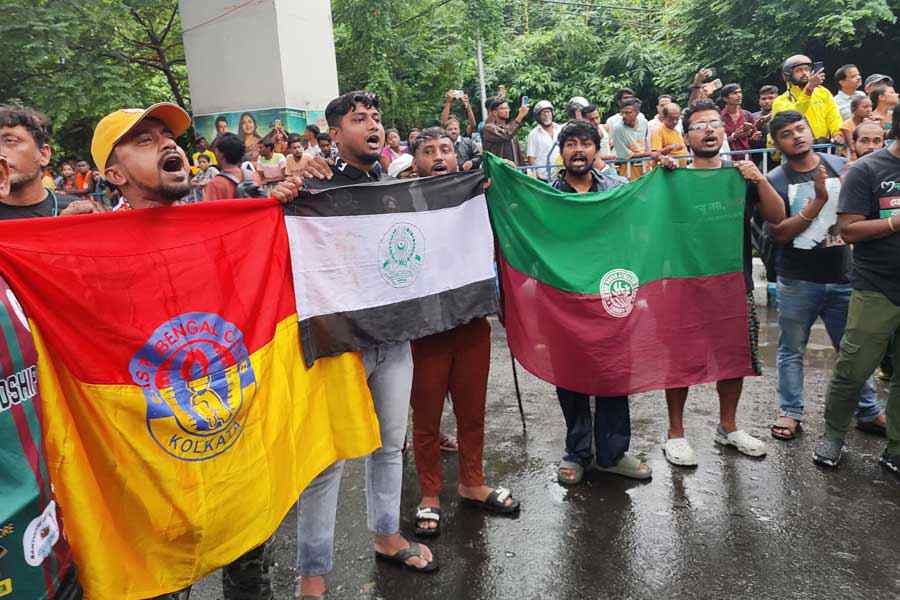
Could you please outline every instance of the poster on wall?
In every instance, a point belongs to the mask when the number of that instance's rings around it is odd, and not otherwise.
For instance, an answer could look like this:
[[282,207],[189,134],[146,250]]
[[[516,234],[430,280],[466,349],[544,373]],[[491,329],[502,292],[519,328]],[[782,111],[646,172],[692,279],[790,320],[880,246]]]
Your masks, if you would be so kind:
[[287,134],[296,133],[302,135],[308,124],[316,124],[323,132],[328,130],[323,111],[311,111],[288,108],[271,108],[265,109],[219,113],[195,116],[194,123],[198,137],[204,137],[212,144],[217,136],[228,132],[235,133],[244,140],[246,147],[250,148],[267,136],[280,129]]

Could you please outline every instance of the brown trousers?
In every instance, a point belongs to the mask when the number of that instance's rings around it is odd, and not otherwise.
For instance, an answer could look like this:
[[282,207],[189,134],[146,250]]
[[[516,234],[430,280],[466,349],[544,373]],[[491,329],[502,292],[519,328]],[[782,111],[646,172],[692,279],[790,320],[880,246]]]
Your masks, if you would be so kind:
[[491,350],[491,328],[486,318],[479,318],[449,331],[429,336],[412,342],[414,368],[411,403],[413,408],[413,439],[416,467],[423,496],[437,496],[442,486],[442,472],[440,450],[440,423],[446,392],[450,392],[457,425],[457,434],[459,449],[459,482],[465,486],[479,486],[485,484],[482,463],[486,396]]

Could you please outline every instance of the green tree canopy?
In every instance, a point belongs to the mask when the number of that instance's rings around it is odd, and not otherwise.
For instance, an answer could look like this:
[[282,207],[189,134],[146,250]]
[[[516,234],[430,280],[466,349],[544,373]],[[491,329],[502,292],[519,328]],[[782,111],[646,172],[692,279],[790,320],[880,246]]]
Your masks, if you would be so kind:
[[[341,91],[368,88],[382,96],[384,122],[402,130],[436,124],[446,90],[465,89],[476,108],[480,103],[476,51],[479,39],[483,45],[488,96],[504,84],[514,102],[522,95],[550,100],[561,110],[571,96],[582,95],[609,111],[613,91],[620,86],[634,87],[651,113],[657,94],[672,93],[683,102],[693,73],[701,67],[713,66],[724,81],[742,82],[751,101],[759,84],[780,82],[779,66],[787,55],[803,52],[826,62],[829,77],[842,63],[855,62],[865,72],[895,73],[894,53],[900,34],[896,17],[899,0],[503,0],[331,0]],[[190,109],[177,0],[6,0],[0,23],[0,102],[19,101],[44,111],[54,119],[57,156],[86,156],[93,124],[105,113],[123,106],[144,106],[167,99]]]

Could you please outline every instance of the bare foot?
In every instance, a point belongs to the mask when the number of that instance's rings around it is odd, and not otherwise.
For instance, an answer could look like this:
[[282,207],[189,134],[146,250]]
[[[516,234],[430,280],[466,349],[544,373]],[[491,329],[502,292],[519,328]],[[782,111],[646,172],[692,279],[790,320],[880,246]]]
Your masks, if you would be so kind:
[[297,583],[297,588],[295,591],[295,597],[299,598],[303,596],[307,596],[320,597],[324,595],[326,591],[326,586],[324,576],[301,576]]
[[[374,539],[374,547],[376,551],[389,556],[393,556],[402,550],[408,548],[410,545],[409,541],[402,537],[399,533],[388,535],[377,535]],[[411,557],[404,562],[409,565],[419,568],[423,568],[433,561],[433,556],[430,550],[427,546],[420,544],[423,556],[421,557]]]

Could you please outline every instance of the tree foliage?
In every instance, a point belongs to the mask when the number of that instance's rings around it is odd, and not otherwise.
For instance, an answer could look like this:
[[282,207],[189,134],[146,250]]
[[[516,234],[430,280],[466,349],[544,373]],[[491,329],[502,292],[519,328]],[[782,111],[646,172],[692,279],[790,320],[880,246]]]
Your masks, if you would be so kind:
[[[368,88],[382,96],[385,122],[402,130],[435,124],[447,89],[465,89],[476,108],[480,103],[476,50],[479,40],[483,47],[488,96],[504,84],[515,101],[521,95],[550,100],[560,108],[574,95],[583,95],[608,111],[614,89],[630,86],[649,102],[662,92],[684,97],[692,75],[699,67],[714,66],[723,80],[741,82],[752,99],[754,89],[764,83],[780,83],[779,65],[787,55],[803,52],[827,63],[829,76],[843,62],[856,62],[865,73],[879,72],[897,75],[893,59],[900,33],[896,17],[899,0],[487,0],[331,0],[341,91]],[[144,106],[164,99],[190,106],[177,0],[6,0],[0,21],[0,103],[16,99],[47,112],[55,120],[56,144],[67,155],[85,155],[94,123],[105,113],[123,106]]]
[[5,3],[0,23],[0,102],[18,102],[33,106],[51,116],[54,127],[54,144],[58,155],[87,157],[92,130],[98,119],[112,110],[126,106],[140,106],[167,100],[189,107],[184,52],[176,0],[14,0]]

